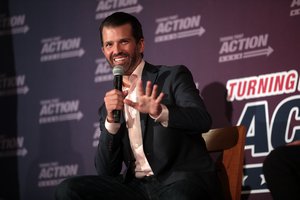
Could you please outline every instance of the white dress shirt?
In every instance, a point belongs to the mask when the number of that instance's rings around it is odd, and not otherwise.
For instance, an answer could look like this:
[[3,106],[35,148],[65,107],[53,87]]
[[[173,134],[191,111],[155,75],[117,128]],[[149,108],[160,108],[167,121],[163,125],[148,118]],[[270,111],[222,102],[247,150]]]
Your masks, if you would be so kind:
[[[135,177],[140,178],[145,176],[149,176],[154,174],[149,164],[144,152],[140,119],[140,113],[135,109],[125,104],[124,107],[124,114],[128,131],[131,148],[136,161],[135,162]],[[138,101],[136,84],[137,80],[141,79],[143,70],[145,63],[143,59],[135,70],[130,76],[129,79],[130,83],[130,87],[123,87],[123,91],[128,90],[128,94],[126,98],[134,102]],[[166,106],[162,104],[162,112],[156,119],[151,116],[156,122],[160,122],[164,127],[168,127],[168,110]],[[106,129],[112,134],[116,134],[120,127],[120,123],[109,123],[106,119],[105,125]]]

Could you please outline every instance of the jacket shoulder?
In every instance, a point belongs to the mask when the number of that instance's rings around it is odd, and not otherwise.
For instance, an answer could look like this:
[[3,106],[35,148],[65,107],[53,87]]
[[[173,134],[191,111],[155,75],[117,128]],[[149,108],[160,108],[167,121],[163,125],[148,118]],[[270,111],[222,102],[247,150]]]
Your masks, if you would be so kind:
[[190,72],[190,70],[184,65],[154,65],[146,62],[145,67],[145,69],[152,71],[175,71],[173,72],[180,71],[185,71]]

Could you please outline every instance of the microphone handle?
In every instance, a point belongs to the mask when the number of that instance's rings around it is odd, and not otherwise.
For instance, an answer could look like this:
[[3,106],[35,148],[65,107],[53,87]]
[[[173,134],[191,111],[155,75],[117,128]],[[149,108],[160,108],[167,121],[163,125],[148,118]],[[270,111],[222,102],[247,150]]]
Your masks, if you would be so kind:
[[[122,91],[122,75],[115,75],[114,78],[114,88],[120,91]],[[121,110],[113,110],[113,115],[114,121],[115,123],[119,123],[120,122],[121,114]]]
[[113,113],[114,123],[119,123],[120,122],[121,110],[113,110]]

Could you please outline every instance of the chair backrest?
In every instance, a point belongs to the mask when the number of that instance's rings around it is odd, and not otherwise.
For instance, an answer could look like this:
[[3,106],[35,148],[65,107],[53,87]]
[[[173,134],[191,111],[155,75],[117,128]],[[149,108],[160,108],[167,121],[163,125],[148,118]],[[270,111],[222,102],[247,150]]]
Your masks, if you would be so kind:
[[202,134],[207,146],[208,151],[212,153],[215,152],[222,152],[212,154],[218,157],[215,159],[219,177],[221,182],[224,195],[226,200],[240,200],[241,196],[242,182],[243,173],[244,155],[244,151],[246,136],[246,126],[235,126],[223,128],[212,129],[208,132]]

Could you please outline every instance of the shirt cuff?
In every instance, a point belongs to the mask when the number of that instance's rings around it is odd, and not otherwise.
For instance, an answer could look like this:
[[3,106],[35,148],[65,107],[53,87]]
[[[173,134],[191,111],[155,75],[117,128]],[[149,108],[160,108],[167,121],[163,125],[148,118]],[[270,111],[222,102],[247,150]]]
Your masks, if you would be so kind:
[[121,125],[120,123],[111,123],[107,121],[107,118],[105,121],[105,127],[108,131],[110,134],[116,134],[119,129]]
[[162,112],[160,114],[157,118],[154,118],[154,117],[150,115],[151,118],[155,120],[155,122],[158,122],[162,124],[162,126],[167,127],[168,127],[169,111],[167,107],[165,105],[161,104],[162,108]]

